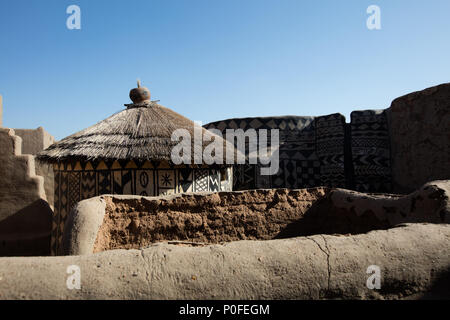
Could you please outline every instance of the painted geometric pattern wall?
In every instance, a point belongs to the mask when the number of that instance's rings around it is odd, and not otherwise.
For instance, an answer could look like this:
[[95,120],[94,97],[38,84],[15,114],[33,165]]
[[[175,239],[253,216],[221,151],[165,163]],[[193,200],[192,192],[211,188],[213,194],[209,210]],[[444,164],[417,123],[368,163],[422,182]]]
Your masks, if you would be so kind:
[[[211,123],[204,126],[208,129],[218,129],[225,135],[226,129],[236,129],[240,128],[244,130],[253,129],[279,129],[280,144],[279,155],[279,168],[278,173],[272,176],[264,176],[260,174],[261,165],[235,165],[233,169],[233,190],[240,190],[262,188],[305,188],[323,185],[334,186],[344,180],[344,150],[343,144],[345,119],[342,121],[338,114],[325,117],[303,117],[297,116],[281,117],[232,119]],[[332,144],[334,149],[329,151],[325,148]],[[333,145],[337,140],[339,145]]]
[[64,227],[68,214],[73,206],[81,200],[104,194],[125,194],[147,196],[156,196],[187,192],[218,191],[231,191],[232,168],[224,169],[201,167],[174,167],[164,163],[146,161],[140,163],[136,161],[100,161],[92,162],[61,163],[54,166],[55,176],[55,213],[53,219],[51,247],[53,254],[58,253],[61,244]]
[[390,142],[388,131],[387,118],[384,110],[366,110],[364,111],[355,111],[351,113],[351,139],[352,159],[354,170],[354,178],[355,190],[365,192],[383,192],[392,190],[391,179],[390,156]]
[[304,117],[296,116],[231,119],[215,122],[205,125],[207,129],[219,129],[225,137],[226,129],[279,129],[280,137],[279,157],[280,161],[278,173],[272,176],[264,176],[260,175],[261,165],[246,164],[233,166],[233,190],[239,190],[269,188],[305,188],[319,186],[339,187],[372,192],[391,192],[390,175],[390,152],[386,118],[385,114],[377,111],[357,111],[352,113],[351,124],[346,124],[345,117],[339,113],[317,117]]
[[346,185],[344,152],[345,148],[345,117],[340,114],[333,114],[331,115],[318,117],[315,119],[316,127],[316,151],[321,163],[320,166],[320,175],[323,186],[334,187],[345,187]]

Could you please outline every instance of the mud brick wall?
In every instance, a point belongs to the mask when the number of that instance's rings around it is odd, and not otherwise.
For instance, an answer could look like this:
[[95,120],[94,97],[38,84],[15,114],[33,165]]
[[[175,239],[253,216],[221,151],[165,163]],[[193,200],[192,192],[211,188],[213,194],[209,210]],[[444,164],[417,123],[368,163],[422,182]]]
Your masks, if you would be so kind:
[[403,96],[394,100],[387,112],[390,131],[390,136],[393,182],[393,188],[395,192],[407,193],[417,188],[428,181],[450,179],[450,83],[447,83]]
[[284,188],[295,189],[321,186],[334,187],[344,187],[348,186],[345,170],[345,148],[346,130],[345,117],[339,113],[325,116],[315,117],[290,116],[282,117],[267,117],[231,119],[210,123],[204,126],[208,129],[219,129],[225,137],[226,129],[241,129],[245,130],[252,129],[258,130],[263,129],[278,129],[280,138],[279,155],[280,162],[277,174],[270,176],[264,176],[260,174],[261,164],[234,165],[233,190],[241,190],[271,188]]
[[6,128],[0,128],[0,182],[0,256],[18,256],[45,255],[49,253],[51,222],[52,211],[47,201],[44,186],[44,177],[36,175],[34,155],[22,154],[22,139],[15,133],[14,129]]

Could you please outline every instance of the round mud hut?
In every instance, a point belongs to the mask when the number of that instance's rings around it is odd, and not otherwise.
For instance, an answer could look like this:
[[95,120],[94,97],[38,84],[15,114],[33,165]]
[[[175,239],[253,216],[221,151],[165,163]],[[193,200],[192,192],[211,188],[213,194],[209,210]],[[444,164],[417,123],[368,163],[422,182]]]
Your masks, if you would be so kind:
[[[138,87],[130,91],[131,104],[125,104],[125,109],[94,125],[59,141],[40,153],[38,160],[53,164],[55,180],[55,196],[51,243],[52,254],[58,254],[66,219],[72,207],[81,200],[104,194],[119,194],[149,196],[155,196],[189,192],[220,191],[232,191],[232,166],[218,163],[208,164],[193,158],[209,145],[208,141],[221,144],[224,157],[227,152],[236,152],[231,144],[192,121],[150,99],[150,91],[138,83]],[[172,133],[178,129],[183,129],[192,137],[190,161],[180,163],[182,152],[175,161],[171,150],[180,143],[172,140]],[[205,138],[199,143],[195,143],[194,136],[200,132]]]

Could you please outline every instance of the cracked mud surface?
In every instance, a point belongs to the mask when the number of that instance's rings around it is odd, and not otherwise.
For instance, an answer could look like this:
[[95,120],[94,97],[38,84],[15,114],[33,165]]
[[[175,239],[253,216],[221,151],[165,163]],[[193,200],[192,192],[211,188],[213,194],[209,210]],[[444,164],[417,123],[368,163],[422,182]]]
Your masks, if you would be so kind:
[[301,190],[262,190],[237,193],[220,193],[204,195],[184,195],[171,200],[124,199],[106,198],[106,213],[94,247],[94,252],[120,248],[132,249],[144,247],[152,243],[162,241],[175,241],[174,244],[183,245],[193,245],[205,243],[219,243],[240,240],[268,240],[278,237],[283,237],[283,233],[289,225],[301,218],[316,202],[324,197],[327,193],[326,188],[316,188]]
[[[450,295],[450,224],[420,224],[416,223],[352,236],[317,235],[278,240],[258,241],[245,241],[184,247],[165,243],[156,243],[140,250],[114,250],[80,256],[0,258],[0,293],[2,299],[185,299],[194,300],[217,299],[221,300],[327,299],[448,299]],[[79,265],[83,273],[81,290],[67,290],[67,265]],[[368,266],[376,264],[381,270],[381,289],[375,290],[367,288]]]

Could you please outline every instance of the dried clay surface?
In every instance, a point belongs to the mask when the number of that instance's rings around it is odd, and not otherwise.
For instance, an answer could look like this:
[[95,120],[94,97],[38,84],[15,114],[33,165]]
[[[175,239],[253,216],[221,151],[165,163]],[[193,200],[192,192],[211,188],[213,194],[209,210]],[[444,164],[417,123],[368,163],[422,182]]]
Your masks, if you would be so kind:
[[205,194],[188,194],[170,199],[154,199],[144,198],[120,199],[113,197],[105,197],[106,205],[105,216],[94,247],[94,252],[120,248],[140,248],[155,242],[171,240],[185,243],[219,243],[240,240],[266,240],[275,238],[290,224],[296,221],[318,201],[324,197],[328,191],[324,188],[315,188],[300,190],[264,190],[240,192],[224,192]]
[[337,234],[344,235],[365,233],[372,230],[387,229],[402,223],[420,222],[439,223],[450,223],[449,200],[450,181],[435,181],[424,185],[418,190],[406,196],[383,194],[365,194],[343,189],[312,188],[295,190],[279,189],[210,193],[147,198],[143,197],[103,196],[104,208],[103,220],[98,230],[93,252],[115,249],[138,249],[156,242],[167,241],[182,245],[198,245],[209,243],[221,243],[242,240],[267,240],[319,234]]
[[336,233],[343,234],[366,232],[373,229],[384,229],[388,227],[387,221],[380,221],[375,216],[358,215],[345,209],[335,208],[330,205],[328,198],[329,190],[325,188],[312,188],[314,189],[291,190],[284,189],[272,190],[261,190],[238,192],[226,192],[207,194],[189,194],[167,199],[128,198],[105,197],[106,206],[105,215],[94,246],[94,252],[115,249],[134,249],[141,248],[160,241],[174,241],[179,244],[204,243],[220,243],[241,240],[265,240],[321,233],[330,234]]

